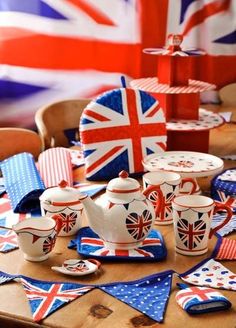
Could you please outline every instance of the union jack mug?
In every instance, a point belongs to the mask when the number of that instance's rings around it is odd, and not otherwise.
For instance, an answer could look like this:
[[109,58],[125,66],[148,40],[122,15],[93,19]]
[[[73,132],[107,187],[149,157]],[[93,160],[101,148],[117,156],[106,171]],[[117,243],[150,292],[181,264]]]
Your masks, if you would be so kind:
[[[232,216],[232,212],[229,206],[215,202],[214,200],[208,197],[200,195],[187,195],[185,196],[177,196],[172,202],[173,217],[174,223],[175,247],[176,252],[185,255],[195,256],[196,255],[202,255],[208,251],[208,241],[213,235],[217,231],[230,221]],[[219,211],[226,211],[226,215],[223,221],[219,225],[214,228],[211,228],[212,215]]]
[[54,248],[57,236],[60,231],[62,225],[60,220],[58,218],[48,217],[39,217],[35,218],[28,218],[18,223],[12,227],[15,232],[17,236],[19,247],[23,253],[25,259],[30,261],[37,262],[46,260],[49,256],[49,254],[52,250]]
[[157,171],[153,172],[148,172],[143,175],[143,188],[147,188],[151,186],[155,186],[159,188],[160,192],[154,191],[150,193],[147,198],[152,202],[155,208],[155,210],[158,205],[159,209],[160,210],[156,211],[157,215],[155,220],[155,224],[160,225],[168,225],[173,223],[172,210],[172,201],[179,193],[181,182],[181,177],[179,174],[172,172]]

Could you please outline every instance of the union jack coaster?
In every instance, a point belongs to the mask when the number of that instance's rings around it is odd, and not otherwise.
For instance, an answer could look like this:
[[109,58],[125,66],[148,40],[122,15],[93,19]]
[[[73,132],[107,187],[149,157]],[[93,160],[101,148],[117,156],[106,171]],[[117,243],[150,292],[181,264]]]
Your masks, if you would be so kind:
[[18,248],[17,236],[16,235],[14,231],[4,229],[0,229],[0,252],[4,253]]
[[180,283],[182,284],[177,284],[181,290],[177,293],[175,298],[177,302],[184,310],[190,314],[196,314],[212,312],[228,309],[232,306],[231,302],[223,295],[219,292],[211,288],[207,287],[194,287],[196,286],[189,287],[188,285]]
[[68,247],[73,249],[77,249],[77,252],[81,255],[85,257],[90,257],[108,260],[113,260],[117,261],[121,260],[150,261],[158,261],[162,260],[167,256],[167,252],[163,238],[160,232],[155,230],[152,230],[142,243],[140,247],[134,249],[128,250],[111,250],[106,248],[102,239],[96,234],[88,227],[83,227],[85,228],[80,229],[75,239],[71,241]]

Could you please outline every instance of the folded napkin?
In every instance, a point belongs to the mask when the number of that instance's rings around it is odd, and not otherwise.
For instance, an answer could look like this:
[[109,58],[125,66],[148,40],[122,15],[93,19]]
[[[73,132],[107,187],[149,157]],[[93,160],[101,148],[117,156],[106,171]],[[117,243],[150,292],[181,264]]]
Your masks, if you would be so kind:
[[73,186],[73,166],[71,160],[71,155],[69,150],[65,148],[61,147],[57,147],[55,148],[51,148],[41,153],[38,160],[38,165],[40,174],[46,187],[52,187],[57,186],[63,180],[67,181],[69,186]]
[[45,188],[44,184],[42,180],[36,167],[34,159],[31,153],[21,153],[8,158],[1,162],[1,168],[5,186],[9,199],[10,199],[12,208],[15,213],[21,213],[34,212],[39,210],[40,208],[39,196],[41,195]]
[[212,288],[206,287],[195,287],[186,285],[187,284],[177,284],[181,290],[176,294],[176,301],[187,313],[192,314],[198,314],[212,312],[229,309],[232,305],[230,301],[222,294],[220,292],[216,291]]

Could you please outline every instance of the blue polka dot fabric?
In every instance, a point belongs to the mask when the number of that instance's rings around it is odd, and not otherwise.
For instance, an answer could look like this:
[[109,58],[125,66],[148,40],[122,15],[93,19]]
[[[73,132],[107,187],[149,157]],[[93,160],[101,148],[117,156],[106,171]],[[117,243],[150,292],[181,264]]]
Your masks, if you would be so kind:
[[36,167],[34,159],[31,153],[21,153],[8,158],[1,162],[1,168],[4,179],[4,182],[7,193],[10,200],[13,211],[16,213],[40,212],[40,206],[39,197],[45,189],[44,183],[43,182]]
[[[233,212],[236,212],[236,181],[232,181],[232,174],[236,174],[236,168],[231,168],[229,171],[229,169],[224,171],[213,178],[211,184],[211,197],[215,200],[227,205],[230,206]],[[228,175],[229,179],[227,181],[227,177]]]
[[172,281],[172,277],[173,271],[170,270],[149,276],[142,279],[130,282],[124,282],[109,284],[99,287],[102,290],[146,315],[158,322],[162,322],[167,304],[169,299],[171,289]]

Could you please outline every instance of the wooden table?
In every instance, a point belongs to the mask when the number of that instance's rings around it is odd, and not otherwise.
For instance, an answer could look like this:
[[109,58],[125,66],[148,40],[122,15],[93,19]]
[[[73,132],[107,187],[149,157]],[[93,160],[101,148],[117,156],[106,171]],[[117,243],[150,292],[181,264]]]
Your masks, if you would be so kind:
[[[146,263],[124,262],[120,263],[110,262],[103,262],[101,268],[98,273],[76,278],[61,275],[52,271],[49,267],[59,265],[66,259],[79,257],[76,251],[67,249],[71,237],[59,237],[56,246],[49,259],[43,262],[37,263],[25,261],[20,250],[16,250],[6,254],[0,254],[0,270],[14,274],[22,274],[40,280],[76,282],[86,284],[106,283],[116,281],[131,281],[155,273],[171,269],[175,270],[180,273],[187,270],[210,255],[216,243],[215,237],[210,241],[208,253],[202,256],[190,257],[177,254],[174,250],[173,226],[155,227],[163,234],[168,251],[168,255],[166,260],[160,262]],[[99,327],[103,328],[130,327],[159,327],[159,324],[132,308],[101,291],[96,289],[70,303],[52,314],[41,323],[41,327],[73,328],[78,327],[92,328]],[[232,302],[233,306],[231,310],[194,316],[190,316],[178,306],[175,300],[175,295],[177,291],[176,284],[180,280],[175,276],[173,280],[172,290],[162,327],[174,328],[183,327],[236,328],[236,292],[222,290],[222,293]],[[13,282],[0,286],[0,327],[4,328],[29,327],[39,327],[33,322],[27,299],[22,287],[19,283]],[[236,154],[236,124],[227,124],[212,131],[210,141],[210,154],[219,155]],[[202,190],[209,190],[210,178],[197,179]],[[222,261],[223,265],[236,273],[236,266],[235,261]],[[75,171],[77,180],[84,181],[83,167]],[[236,161],[225,161],[225,167],[236,167]],[[236,239],[236,232],[228,237]],[[213,106],[214,111],[221,109]],[[86,218],[83,223],[86,225]]]

